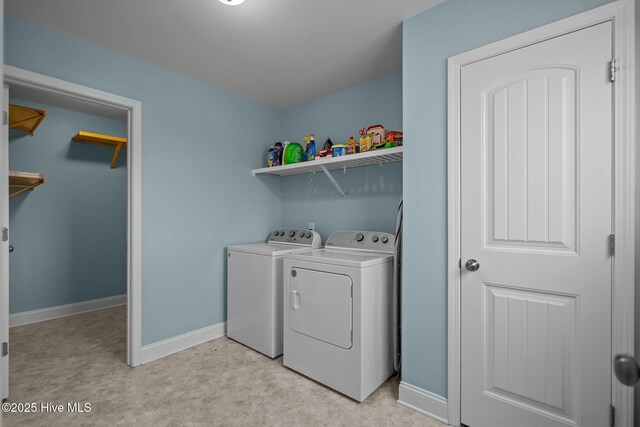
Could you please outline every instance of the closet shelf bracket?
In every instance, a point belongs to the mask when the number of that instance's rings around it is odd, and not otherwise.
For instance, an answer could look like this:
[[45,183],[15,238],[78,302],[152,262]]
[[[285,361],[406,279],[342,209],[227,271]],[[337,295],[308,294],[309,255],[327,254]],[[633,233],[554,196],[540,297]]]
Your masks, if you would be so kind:
[[9,104],[9,126],[11,129],[15,129],[26,132],[32,136],[45,118],[47,114],[47,110],[36,109],[13,104]]
[[74,141],[99,145],[107,146],[115,148],[114,154],[112,158],[110,168],[114,170],[121,148],[127,148],[127,138],[118,137],[88,132],[80,131],[71,139]]
[[320,168],[325,174],[341,195],[341,196],[346,197],[346,194],[331,174],[324,165],[320,165]]
[[113,169],[116,167],[116,163],[121,149],[123,147],[124,143],[120,142],[116,147],[115,150],[111,163],[110,168]]
[[29,176],[11,175],[9,177],[9,196],[14,196],[30,190],[33,190],[34,188],[47,182],[47,179],[42,176],[34,176],[38,174],[25,173]]

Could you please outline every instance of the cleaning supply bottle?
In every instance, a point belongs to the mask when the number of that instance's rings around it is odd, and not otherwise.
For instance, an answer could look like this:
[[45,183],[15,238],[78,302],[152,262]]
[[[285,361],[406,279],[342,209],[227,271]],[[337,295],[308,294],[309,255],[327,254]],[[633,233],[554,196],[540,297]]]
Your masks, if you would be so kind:
[[347,154],[355,154],[356,152],[356,143],[353,137],[354,136],[351,136],[347,144]]
[[305,141],[304,158],[303,161],[307,161],[309,160],[310,152],[310,138],[306,136],[304,137],[303,137]]
[[303,149],[301,145],[294,141],[287,144],[284,153],[284,164],[289,164],[298,163],[303,161]]
[[281,142],[276,142],[274,148],[274,166],[278,166],[282,165],[284,148]]
[[283,143],[283,152],[282,161],[282,165],[285,165],[286,163],[286,154],[285,154],[287,150],[286,150],[288,145],[290,144],[290,141],[285,140]]
[[315,138],[314,134],[310,134],[309,158],[306,160],[315,160],[316,154]]

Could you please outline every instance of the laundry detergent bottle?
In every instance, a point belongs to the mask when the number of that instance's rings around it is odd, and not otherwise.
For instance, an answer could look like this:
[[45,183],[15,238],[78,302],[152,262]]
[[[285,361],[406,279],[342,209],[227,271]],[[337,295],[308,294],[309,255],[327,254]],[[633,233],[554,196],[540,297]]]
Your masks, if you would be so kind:
[[286,147],[284,151],[284,157],[283,155],[284,164],[291,164],[298,163],[303,161],[303,148],[299,143],[295,142],[290,142]]
[[346,145],[347,147],[347,154],[356,154],[356,149],[357,145],[352,135]]
[[316,155],[315,138],[314,134],[310,134],[310,136],[309,137],[305,137],[306,142],[307,140],[307,145],[305,155],[305,159],[306,161],[310,161],[315,160]]
[[316,155],[316,149],[315,138],[314,134],[311,134],[310,136],[311,142],[310,140],[310,145],[311,153],[313,157],[312,160],[315,159]]

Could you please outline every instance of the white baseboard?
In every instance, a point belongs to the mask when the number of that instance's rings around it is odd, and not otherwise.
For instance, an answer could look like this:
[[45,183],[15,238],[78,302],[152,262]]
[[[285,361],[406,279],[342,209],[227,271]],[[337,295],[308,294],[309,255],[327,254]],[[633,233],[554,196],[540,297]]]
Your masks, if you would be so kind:
[[41,309],[11,314],[9,320],[9,327],[15,327],[40,322],[73,315],[102,309],[127,303],[127,294],[97,299],[75,303],[57,306]]
[[142,364],[148,363],[153,361],[203,343],[222,337],[226,335],[226,322],[222,322],[217,324],[209,326],[152,344],[147,345],[142,347],[140,360]]
[[422,413],[444,423],[448,424],[448,416],[447,399],[416,387],[401,381],[399,388],[399,398],[397,403],[401,405]]

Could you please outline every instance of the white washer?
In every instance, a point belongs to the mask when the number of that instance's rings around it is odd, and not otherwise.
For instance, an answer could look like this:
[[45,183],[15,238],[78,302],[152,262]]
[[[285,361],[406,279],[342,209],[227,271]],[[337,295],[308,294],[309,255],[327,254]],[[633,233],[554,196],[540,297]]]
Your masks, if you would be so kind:
[[317,232],[299,229],[284,229],[275,231],[269,235],[266,243],[246,244],[231,246],[228,249],[227,280],[227,336],[272,358],[282,354],[283,275],[283,255],[321,247],[321,238]]
[[388,233],[372,232],[338,232],[331,235],[322,249],[286,255],[284,259],[285,282],[284,297],[284,365],[361,402],[365,399],[393,374],[392,312],[392,293],[394,236]]

